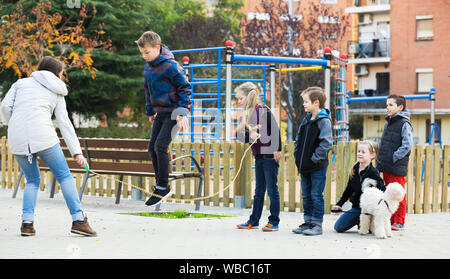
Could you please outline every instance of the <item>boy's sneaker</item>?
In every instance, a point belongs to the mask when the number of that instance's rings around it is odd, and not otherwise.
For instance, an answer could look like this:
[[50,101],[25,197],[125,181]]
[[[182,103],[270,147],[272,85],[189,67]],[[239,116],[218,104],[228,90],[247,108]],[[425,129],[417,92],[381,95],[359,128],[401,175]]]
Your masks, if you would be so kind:
[[34,236],[35,234],[35,230],[32,222],[30,223],[26,223],[22,222],[21,229],[21,235],[24,236]]
[[261,229],[264,231],[278,231],[279,229],[278,225],[274,225],[269,223]]
[[391,226],[391,230],[395,231],[399,231],[404,229],[404,224],[396,223],[394,222]]
[[148,206],[156,205],[160,203],[167,198],[172,194],[172,192],[169,186],[167,187],[162,187],[155,185],[154,188],[153,194],[156,194],[154,195],[153,195],[144,203]]
[[304,231],[311,228],[311,223],[305,223],[301,224],[298,228],[296,228],[291,231],[297,234],[302,234],[303,232]]
[[253,226],[251,223],[250,224],[248,220],[246,223],[242,224],[238,224],[237,227],[239,229],[256,229],[259,227],[257,226]]
[[97,236],[97,233],[92,229],[88,223],[88,222],[86,215],[83,221],[73,221],[72,224],[71,232],[73,233],[82,235],[87,236]]
[[318,224],[312,223],[311,224],[312,227],[303,231],[303,234],[306,235],[321,235],[322,233],[322,226]]

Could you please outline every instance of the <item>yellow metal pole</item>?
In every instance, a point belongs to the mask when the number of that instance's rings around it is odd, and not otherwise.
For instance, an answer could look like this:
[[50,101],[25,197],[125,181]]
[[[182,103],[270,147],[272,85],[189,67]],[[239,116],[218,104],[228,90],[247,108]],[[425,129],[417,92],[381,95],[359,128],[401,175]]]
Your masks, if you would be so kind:
[[[319,70],[323,69],[322,66],[316,66],[312,67],[307,67],[289,68],[277,69],[276,71],[286,72],[293,71],[302,71],[315,70]],[[330,67],[333,69],[337,68],[340,66],[334,65]]]

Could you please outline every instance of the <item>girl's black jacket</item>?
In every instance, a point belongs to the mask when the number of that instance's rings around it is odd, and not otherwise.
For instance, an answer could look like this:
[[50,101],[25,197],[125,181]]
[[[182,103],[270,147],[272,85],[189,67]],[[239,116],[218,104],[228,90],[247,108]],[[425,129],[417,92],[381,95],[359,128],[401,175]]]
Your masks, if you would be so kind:
[[341,198],[335,205],[342,206],[350,197],[350,202],[352,203],[352,207],[355,208],[360,209],[360,197],[362,193],[362,182],[367,178],[373,179],[377,181],[377,188],[384,192],[386,188],[383,179],[382,179],[378,170],[370,164],[363,170],[359,173],[359,161],[353,167],[353,173],[354,173],[353,177],[350,176],[347,186],[343,193]]

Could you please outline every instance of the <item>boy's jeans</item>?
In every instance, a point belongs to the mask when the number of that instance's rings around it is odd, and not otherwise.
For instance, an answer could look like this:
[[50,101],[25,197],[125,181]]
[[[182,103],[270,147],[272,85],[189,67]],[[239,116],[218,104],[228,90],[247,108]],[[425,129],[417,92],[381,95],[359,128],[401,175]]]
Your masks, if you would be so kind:
[[279,163],[274,160],[272,154],[268,155],[261,155],[256,157],[255,162],[255,171],[256,185],[253,203],[253,209],[248,222],[254,226],[258,226],[261,216],[264,204],[265,193],[267,188],[268,195],[270,199],[270,210],[269,223],[273,225],[278,226],[280,219],[279,220],[280,206],[280,200],[277,183]]
[[324,205],[323,192],[325,187],[326,181],[326,177],[327,167],[310,173],[301,174],[301,181],[302,195],[304,211],[304,215],[305,221],[317,222],[321,224],[323,219],[324,211]]
[[23,198],[22,221],[34,221],[34,213],[40,182],[40,173],[37,156],[49,167],[61,187],[62,193],[71,214],[73,221],[84,220],[84,215],[81,208],[81,204],[75,184],[75,181],[68,167],[66,160],[59,143],[52,147],[36,153],[32,155],[32,163],[28,162],[28,155],[14,155],[21,169],[25,173],[26,183]]
[[148,151],[150,155],[155,172],[156,176],[156,184],[161,187],[168,187],[169,169],[169,158],[168,149],[169,145],[172,140],[172,132],[174,137],[178,129],[178,128],[172,131],[177,122],[171,119],[171,113],[162,114],[158,113],[155,118],[152,127],[151,135],[148,147]]

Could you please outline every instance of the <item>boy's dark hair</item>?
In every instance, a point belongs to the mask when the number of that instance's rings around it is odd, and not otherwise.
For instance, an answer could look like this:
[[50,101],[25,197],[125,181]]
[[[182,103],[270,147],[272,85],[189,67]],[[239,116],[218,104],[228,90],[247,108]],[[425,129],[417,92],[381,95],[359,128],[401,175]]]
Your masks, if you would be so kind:
[[59,79],[59,74],[64,70],[65,66],[63,62],[55,58],[50,56],[46,56],[40,60],[38,65],[37,70],[40,71],[44,70],[49,71],[56,75]]
[[386,98],[389,99],[394,99],[397,106],[403,105],[403,110],[407,109],[406,108],[406,100],[404,96],[393,94],[390,95]]
[[317,100],[319,101],[319,106],[321,109],[325,107],[324,106],[326,101],[326,95],[323,88],[317,87],[309,87],[301,93],[301,96],[308,95],[308,96],[312,103],[313,102]]
[[142,48],[146,46],[147,45],[151,45],[149,46],[154,47],[161,44],[161,40],[160,36],[156,33],[152,31],[145,31],[141,36],[135,43],[137,43],[138,46]]

